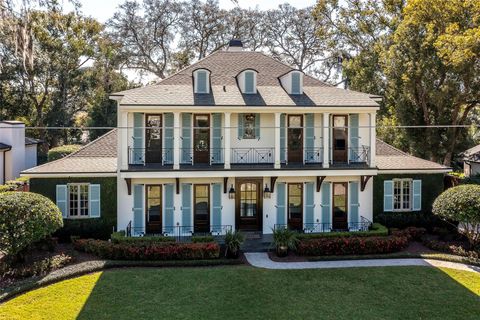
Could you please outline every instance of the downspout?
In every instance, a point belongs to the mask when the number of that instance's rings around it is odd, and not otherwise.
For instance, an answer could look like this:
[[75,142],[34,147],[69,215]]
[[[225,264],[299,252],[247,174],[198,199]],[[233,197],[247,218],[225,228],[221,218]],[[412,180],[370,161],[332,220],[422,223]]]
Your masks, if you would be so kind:
[[10,147],[7,149],[3,150],[3,180],[2,184],[5,184],[6,180],[6,152],[7,152],[11,150],[11,147]]

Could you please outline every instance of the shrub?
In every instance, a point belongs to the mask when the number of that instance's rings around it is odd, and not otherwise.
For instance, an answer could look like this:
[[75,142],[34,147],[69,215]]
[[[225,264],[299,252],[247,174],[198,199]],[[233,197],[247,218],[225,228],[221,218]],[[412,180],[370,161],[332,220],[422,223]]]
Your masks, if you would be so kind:
[[402,236],[406,237],[410,241],[412,240],[419,241],[421,240],[423,235],[426,233],[426,229],[424,228],[412,227],[408,227],[402,230],[396,230],[392,232],[392,235]]
[[286,256],[288,249],[295,250],[299,241],[298,237],[298,233],[294,231],[287,228],[281,228],[273,230],[273,244],[277,251],[277,255],[282,256]]
[[175,242],[175,238],[171,237],[161,236],[156,236],[134,237],[126,237],[124,231],[120,231],[112,233],[111,237],[111,241],[116,244],[121,244],[125,243],[126,244],[145,245],[149,245],[153,244],[171,242]]
[[225,251],[225,255],[231,257],[238,257],[239,251],[240,253],[240,248],[245,239],[245,236],[239,231],[234,231],[228,230],[225,236],[225,245],[226,249]]
[[297,238],[302,239],[324,238],[337,237],[359,237],[382,236],[388,236],[388,229],[384,226],[379,223],[373,223],[368,231],[363,231],[341,232],[335,232],[313,233],[308,233],[298,234]]
[[213,236],[209,235],[210,236],[192,236],[191,239],[192,243],[204,243],[215,242],[215,238]]
[[297,245],[297,252],[301,255],[313,256],[332,255],[348,255],[389,253],[399,251],[405,248],[408,244],[408,238],[403,236],[386,236],[384,237],[351,237],[329,238],[322,238],[303,240]]
[[146,245],[141,245],[133,243],[114,243],[102,240],[84,239],[79,239],[74,241],[74,246],[77,250],[93,254],[104,259],[121,260],[184,260],[207,259],[214,259],[219,258],[220,248],[217,243],[158,243]]
[[41,195],[28,192],[8,192],[0,194],[0,248],[9,256],[16,258],[22,258],[18,255],[33,243],[41,240],[50,235],[62,226],[63,222],[61,213],[57,206],[49,199]]
[[459,222],[458,228],[459,232],[465,235],[473,247],[476,247],[480,245],[480,185],[461,185],[449,189],[444,192],[434,201],[433,208],[433,213],[438,216],[447,221],[454,221]]
[[439,251],[456,255],[463,256],[473,259],[480,259],[480,253],[472,250],[469,250],[464,246],[458,243],[453,243],[439,240],[428,237],[424,237],[422,243],[428,248],[437,251]]
[[42,259],[43,260],[32,262],[34,263],[17,266],[18,267],[8,269],[3,275],[7,277],[18,278],[23,278],[35,276],[43,275],[53,270],[61,268],[70,263],[74,261],[74,257],[66,254],[59,254],[54,256]]
[[82,146],[80,145],[62,145],[64,146],[60,146],[50,149],[48,152],[48,162],[56,160],[64,157],[70,154],[79,150]]

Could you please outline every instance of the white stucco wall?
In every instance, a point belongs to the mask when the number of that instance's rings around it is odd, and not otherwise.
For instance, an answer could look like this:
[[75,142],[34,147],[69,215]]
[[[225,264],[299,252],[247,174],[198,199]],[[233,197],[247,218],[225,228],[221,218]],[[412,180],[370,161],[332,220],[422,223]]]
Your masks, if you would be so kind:
[[16,121],[10,121],[6,122],[0,122],[0,141],[5,144],[12,146],[12,149],[6,153],[5,162],[5,180],[12,180],[19,177],[21,171],[25,169],[25,126],[23,123]]

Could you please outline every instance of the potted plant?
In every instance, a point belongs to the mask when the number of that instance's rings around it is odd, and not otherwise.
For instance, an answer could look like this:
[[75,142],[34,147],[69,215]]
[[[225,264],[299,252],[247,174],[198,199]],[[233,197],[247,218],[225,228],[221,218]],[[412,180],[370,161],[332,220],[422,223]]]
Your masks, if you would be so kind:
[[238,231],[234,231],[228,230],[225,236],[225,256],[231,258],[238,258],[240,252],[240,248],[245,238],[243,234]]
[[277,256],[282,257],[288,256],[288,249],[295,250],[298,242],[297,233],[287,228],[273,229],[273,245],[276,250]]

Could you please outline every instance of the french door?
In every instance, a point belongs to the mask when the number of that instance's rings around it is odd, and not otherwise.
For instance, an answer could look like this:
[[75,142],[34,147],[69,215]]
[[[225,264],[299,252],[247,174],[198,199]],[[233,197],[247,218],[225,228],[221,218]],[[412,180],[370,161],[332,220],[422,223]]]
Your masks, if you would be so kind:
[[332,228],[335,230],[348,230],[348,197],[347,193],[348,187],[348,182],[343,182],[341,183],[333,183],[333,202],[332,211],[333,209],[332,216]]
[[145,155],[145,163],[162,163],[162,118],[161,114],[147,114],[145,117]]
[[262,230],[262,185],[263,179],[247,178],[240,179],[236,177],[236,225],[239,230],[257,231]]
[[346,163],[348,160],[348,115],[335,115],[332,117],[333,125],[333,161],[335,162]]
[[293,230],[297,230],[299,231],[303,230],[303,183],[289,183],[288,186],[288,227]]
[[193,133],[194,140],[194,148],[193,153],[194,164],[210,164],[210,116],[208,115],[194,114],[194,135]]
[[145,215],[146,213],[146,234],[162,234],[162,185],[146,185],[146,198],[145,196],[146,207],[145,205],[146,210]]
[[288,163],[303,163],[303,115],[288,115],[287,145]]
[[195,184],[194,187],[194,233],[203,233],[210,232],[210,194],[209,190],[210,186],[209,184]]

